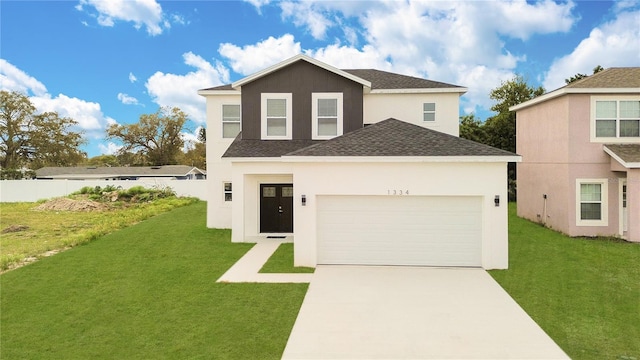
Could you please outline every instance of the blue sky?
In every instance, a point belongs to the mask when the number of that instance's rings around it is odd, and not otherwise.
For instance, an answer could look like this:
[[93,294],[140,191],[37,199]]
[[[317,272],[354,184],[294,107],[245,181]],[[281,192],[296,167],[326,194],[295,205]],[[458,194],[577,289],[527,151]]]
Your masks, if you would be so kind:
[[544,87],[549,91],[564,85],[564,79],[578,73],[591,74],[593,67],[640,66],[640,1],[393,1],[179,1],[131,0],[15,1],[0,0],[0,89],[20,91],[28,95],[39,111],[54,111],[77,120],[88,143],[82,148],[91,156],[116,152],[118,144],[104,139],[105,127],[114,122],[122,124],[137,122],[140,115],[155,112],[159,106],[181,107],[191,119],[183,137],[193,142],[198,128],[205,125],[205,102],[197,93],[198,89],[229,83],[297,54],[304,53],[339,68],[374,68],[451,83],[470,88],[461,100],[461,115],[472,113],[482,119],[491,115],[489,91],[517,74],[523,75],[531,85]]

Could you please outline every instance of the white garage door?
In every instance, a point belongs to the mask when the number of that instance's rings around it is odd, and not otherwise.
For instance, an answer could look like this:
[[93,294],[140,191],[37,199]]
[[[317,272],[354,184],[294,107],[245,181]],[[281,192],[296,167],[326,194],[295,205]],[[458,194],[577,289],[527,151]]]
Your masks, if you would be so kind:
[[455,266],[481,266],[482,201],[480,197],[437,197],[415,196],[318,196],[317,203],[318,264],[402,265]]

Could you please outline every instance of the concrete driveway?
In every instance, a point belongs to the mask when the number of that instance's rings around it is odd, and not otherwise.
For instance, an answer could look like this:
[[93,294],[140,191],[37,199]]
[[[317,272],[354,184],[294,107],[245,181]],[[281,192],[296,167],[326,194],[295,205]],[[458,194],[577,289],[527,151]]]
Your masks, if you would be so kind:
[[283,355],[283,359],[568,359],[567,355],[546,334],[484,270],[467,268],[391,267],[364,266],[318,266],[312,280]]

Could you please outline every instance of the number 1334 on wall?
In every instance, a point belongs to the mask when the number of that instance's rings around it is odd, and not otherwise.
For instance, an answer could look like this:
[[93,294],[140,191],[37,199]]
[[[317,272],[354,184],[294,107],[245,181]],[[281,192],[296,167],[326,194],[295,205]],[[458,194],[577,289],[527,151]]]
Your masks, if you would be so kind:
[[409,190],[387,190],[387,195],[409,195]]

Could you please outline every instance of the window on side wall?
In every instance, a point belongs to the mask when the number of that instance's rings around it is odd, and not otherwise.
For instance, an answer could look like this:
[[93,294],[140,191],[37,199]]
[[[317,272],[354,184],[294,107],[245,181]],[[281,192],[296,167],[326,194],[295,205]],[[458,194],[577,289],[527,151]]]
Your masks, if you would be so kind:
[[423,121],[434,122],[435,120],[435,111],[436,111],[435,107],[435,103],[423,103]]
[[595,138],[600,139],[621,139],[640,138],[640,100],[599,99],[594,102],[595,112],[594,110],[595,134]]
[[608,211],[607,200],[608,188],[606,179],[578,179],[576,182],[576,224],[579,226],[608,226],[607,211]]
[[223,189],[224,201],[226,202],[228,202],[232,201],[232,183],[230,182],[224,182],[223,185]]
[[261,134],[262,139],[287,140],[292,138],[292,93],[263,93],[261,97]]
[[312,117],[313,121],[312,128],[313,134],[312,138],[321,140],[324,139],[329,139],[343,134],[343,97],[342,93],[312,93]]
[[222,105],[222,132],[223,138],[235,138],[241,130],[241,126],[240,105]]

